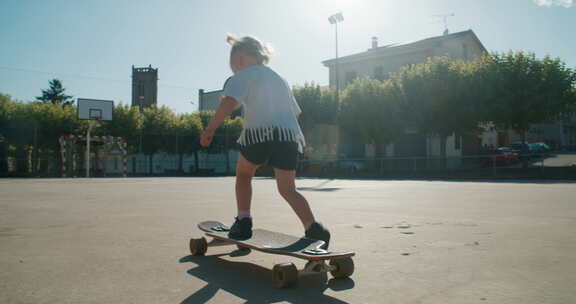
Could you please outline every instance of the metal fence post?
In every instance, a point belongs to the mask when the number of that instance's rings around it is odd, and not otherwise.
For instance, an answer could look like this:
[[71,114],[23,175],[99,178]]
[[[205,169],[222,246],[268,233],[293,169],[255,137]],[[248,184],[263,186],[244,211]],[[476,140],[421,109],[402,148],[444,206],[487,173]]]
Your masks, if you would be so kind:
[[490,157],[492,161],[492,169],[493,177],[496,177],[497,176],[496,171],[496,157],[493,155],[490,156]]

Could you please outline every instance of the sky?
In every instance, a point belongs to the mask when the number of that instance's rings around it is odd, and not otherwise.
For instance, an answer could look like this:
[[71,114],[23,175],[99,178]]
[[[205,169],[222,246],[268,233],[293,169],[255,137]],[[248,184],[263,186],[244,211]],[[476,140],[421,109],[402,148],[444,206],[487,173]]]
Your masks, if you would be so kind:
[[472,29],[490,52],[525,51],[534,52],[539,58],[548,55],[561,58],[569,67],[576,68],[576,40],[573,33],[576,28],[576,1],[572,0],[254,0],[233,1],[219,0],[204,1],[196,0],[0,0],[0,92],[22,101],[33,101],[54,77],[62,81],[67,93],[77,98],[103,99],[125,104],[131,104],[131,66],[159,68],[158,103],[181,113],[196,111],[198,106],[198,89],[209,91],[220,89],[231,72],[228,65],[229,47],[226,42],[226,33],[255,36],[270,44],[276,50],[269,65],[293,85],[300,86],[311,82],[322,85],[328,84],[328,69],[320,63],[335,56],[335,28],[327,21],[330,15],[341,11],[345,19],[339,26],[339,55],[344,56],[365,51],[370,47],[372,36],[378,37],[380,45],[413,41],[441,35],[445,28],[439,15],[455,14],[447,20],[451,33]]

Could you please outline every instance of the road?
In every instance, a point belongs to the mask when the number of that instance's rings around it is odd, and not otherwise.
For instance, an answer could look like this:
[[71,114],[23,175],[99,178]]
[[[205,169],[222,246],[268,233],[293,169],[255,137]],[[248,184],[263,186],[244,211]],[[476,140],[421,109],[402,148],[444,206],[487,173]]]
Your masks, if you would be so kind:
[[[573,303],[576,298],[576,206],[574,202],[576,184],[567,182],[475,181],[381,181],[301,179],[296,183],[309,200],[319,219],[332,230],[331,249],[356,251],[356,271],[349,280],[335,280],[320,276],[305,278],[295,289],[277,290],[271,281],[271,269],[275,263],[294,262],[300,267],[305,263],[294,258],[253,252],[244,256],[229,256],[230,247],[210,247],[206,257],[190,257],[188,250],[188,239],[202,235],[195,227],[197,222],[208,219],[231,222],[234,214],[234,178],[135,178],[131,179],[0,179],[0,303],[351,303],[524,303]],[[292,211],[277,193],[274,179],[255,179],[253,210],[255,226],[297,235],[302,234],[302,228]]]
[[544,166],[549,167],[563,167],[576,166],[576,154],[572,153],[561,153],[557,154],[553,154],[553,156],[544,159]]

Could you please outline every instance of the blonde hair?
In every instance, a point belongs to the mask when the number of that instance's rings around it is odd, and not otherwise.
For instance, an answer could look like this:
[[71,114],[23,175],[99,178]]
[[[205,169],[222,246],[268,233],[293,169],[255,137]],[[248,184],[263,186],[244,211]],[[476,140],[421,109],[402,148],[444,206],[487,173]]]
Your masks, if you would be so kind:
[[254,37],[248,36],[243,37],[239,38],[232,34],[227,34],[227,38],[226,40],[232,47],[231,53],[234,53],[238,51],[241,51],[257,59],[258,63],[263,64],[267,64],[273,51],[269,45],[262,42],[258,39]]

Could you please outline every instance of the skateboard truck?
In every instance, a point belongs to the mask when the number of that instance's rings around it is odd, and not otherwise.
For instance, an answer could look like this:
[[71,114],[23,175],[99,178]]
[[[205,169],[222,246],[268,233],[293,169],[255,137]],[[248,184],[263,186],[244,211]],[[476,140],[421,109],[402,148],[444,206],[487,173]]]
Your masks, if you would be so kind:
[[315,249],[311,249],[303,250],[302,253],[310,255],[325,255],[330,253],[329,251],[319,248]]
[[299,270],[299,274],[300,276],[317,274],[330,272],[336,270],[336,266],[327,264],[325,260],[315,260],[307,262],[303,269]]
[[214,231],[219,232],[226,232],[231,230],[228,227],[221,225],[217,226],[210,228]]

